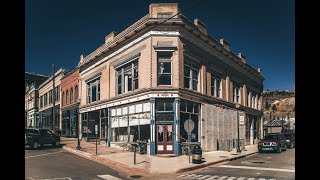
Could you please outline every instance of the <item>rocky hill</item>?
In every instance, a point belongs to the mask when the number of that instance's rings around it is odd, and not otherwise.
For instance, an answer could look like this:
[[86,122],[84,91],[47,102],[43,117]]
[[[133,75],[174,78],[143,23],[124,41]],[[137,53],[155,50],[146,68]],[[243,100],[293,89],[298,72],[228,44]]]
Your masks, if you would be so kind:
[[270,112],[272,117],[278,118],[287,117],[287,116],[291,117],[295,117],[295,91],[293,90],[277,90],[273,91],[265,91],[263,92],[264,110],[265,117],[266,119],[270,119]]

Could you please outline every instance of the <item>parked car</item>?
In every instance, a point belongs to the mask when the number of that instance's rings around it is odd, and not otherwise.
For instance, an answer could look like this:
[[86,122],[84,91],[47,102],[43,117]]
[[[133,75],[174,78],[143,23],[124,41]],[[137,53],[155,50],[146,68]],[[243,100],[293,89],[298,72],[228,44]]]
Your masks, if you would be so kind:
[[283,150],[287,151],[287,145],[285,137],[283,133],[270,133],[264,137],[258,144],[258,152],[260,153],[265,151],[269,151],[278,152],[280,153]]
[[287,147],[291,149],[295,147],[295,134],[290,132],[286,132],[288,133],[283,133],[286,139],[287,145]]
[[41,145],[42,146],[46,144],[49,144],[53,146],[58,147],[60,144],[60,137],[52,133],[49,129],[35,128],[25,128],[25,146],[28,146],[34,149],[38,149]]

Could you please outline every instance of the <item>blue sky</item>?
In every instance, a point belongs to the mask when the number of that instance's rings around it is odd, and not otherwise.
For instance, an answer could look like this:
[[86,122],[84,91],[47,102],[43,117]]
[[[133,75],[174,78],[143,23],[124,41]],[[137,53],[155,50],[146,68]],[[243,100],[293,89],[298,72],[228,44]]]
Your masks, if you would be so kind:
[[[169,2],[175,2],[179,3],[180,10],[188,9],[199,0],[180,0],[172,1],[168,0],[122,1],[90,0],[92,1],[78,0],[33,0],[31,1],[25,1],[25,71],[49,75],[52,74],[52,64],[55,64],[56,68],[64,67],[70,70],[74,69],[78,63],[81,54],[87,55],[104,43],[104,38],[112,31],[120,32],[148,13],[148,8],[150,3]],[[247,63],[256,69],[261,66],[263,75],[266,79],[264,82],[264,89],[275,90],[294,89],[295,77],[295,1],[291,0],[271,0],[267,1],[245,0],[240,1],[236,0],[226,0],[222,1],[208,0],[200,0],[200,3],[187,10],[183,14],[191,20],[198,18],[208,25],[208,33],[216,39],[224,38],[231,44],[231,50],[236,54],[241,51],[246,57]]]

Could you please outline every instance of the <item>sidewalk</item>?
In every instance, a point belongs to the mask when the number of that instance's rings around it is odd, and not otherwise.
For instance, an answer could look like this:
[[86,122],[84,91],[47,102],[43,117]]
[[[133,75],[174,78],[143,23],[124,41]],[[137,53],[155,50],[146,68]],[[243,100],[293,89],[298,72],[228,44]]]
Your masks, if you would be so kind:
[[[170,157],[161,156],[157,155],[153,156],[147,155],[142,155],[136,154],[136,165],[134,165],[134,157],[132,152],[123,151],[116,148],[108,147],[105,145],[98,145],[98,154],[96,157],[96,146],[95,142],[89,142],[81,141],[81,150],[76,150],[77,142],[77,138],[65,138],[61,137],[61,142],[62,148],[72,153],[79,155],[83,157],[97,162],[108,166],[121,173],[126,174],[132,174],[144,176],[145,175],[157,173],[179,173],[188,171],[204,167],[211,165],[244,157],[258,152],[257,145],[251,145],[245,146],[245,150],[243,150],[240,154],[235,151],[227,152],[229,151],[222,151],[204,152],[202,156],[204,162],[201,164],[195,164],[189,163],[189,157],[185,155]],[[191,163],[192,161],[192,157],[190,157]]]

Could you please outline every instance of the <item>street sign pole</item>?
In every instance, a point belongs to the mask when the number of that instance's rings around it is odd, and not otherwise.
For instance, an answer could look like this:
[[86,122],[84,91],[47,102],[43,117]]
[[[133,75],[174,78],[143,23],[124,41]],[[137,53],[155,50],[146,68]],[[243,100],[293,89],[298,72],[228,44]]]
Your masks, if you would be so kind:
[[190,159],[191,143],[190,145],[191,141],[191,133],[188,133],[188,152],[189,160],[189,164],[191,162]]
[[97,154],[97,139],[98,129],[98,125],[95,125],[95,129],[96,139],[96,156]]
[[190,164],[190,160],[191,146],[191,133],[194,129],[194,122],[190,119],[189,119],[185,121],[184,126],[185,131],[188,133],[188,150],[189,162]]

